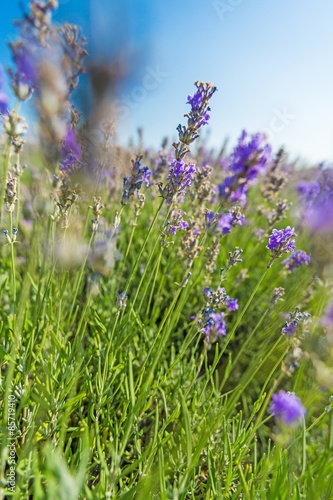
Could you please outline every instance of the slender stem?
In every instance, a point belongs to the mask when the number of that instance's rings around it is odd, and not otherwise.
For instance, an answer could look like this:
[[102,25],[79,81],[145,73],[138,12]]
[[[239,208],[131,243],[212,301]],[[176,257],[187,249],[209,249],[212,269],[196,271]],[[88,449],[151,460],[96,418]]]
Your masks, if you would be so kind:
[[[16,204],[16,225],[18,228],[19,223],[20,203],[20,177],[21,177],[18,173],[17,178],[17,185]],[[16,159],[17,157],[17,162],[16,160],[17,166],[17,172],[20,172],[20,154],[18,153]]]
[[[136,272],[145,247],[154,227],[164,202],[163,198],[155,214],[148,231],[147,233],[144,241],[134,264],[130,275],[125,286],[125,293],[127,292],[131,283]],[[139,292],[139,289],[144,278],[145,274],[145,271],[142,276],[140,282],[134,301],[135,302]]]
[[241,322],[251,303],[266,275],[270,268],[266,268],[264,272],[258,282],[248,300],[245,306],[238,317],[235,323],[228,336],[228,340],[227,343],[229,343],[232,339],[238,327]]
[[113,326],[107,346],[105,355],[105,359],[103,371],[102,382],[102,394],[106,381],[107,374],[109,367],[109,358],[111,347],[113,343],[114,336],[118,323],[120,315],[120,311],[117,311],[115,321],[114,320]]
[[[159,269],[163,251],[163,247],[162,249],[161,247],[159,255],[157,259],[152,272],[152,276],[153,278],[149,297],[146,312],[147,316],[149,313],[154,293],[156,283],[158,275],[158,271]],[[138,311],[141,311],[141,309],[145,295],[144,293],[138,308]],[[148,281],[151,282],[151,280]]]
[[302,468],[301,472],[302,476],[304,473],[305,475],[307,462],[306,445],[306,430],[305,419],[303,416],[302,429]]
[[9,169],[10,158],[11,146],[11,142],[10,137],[7,142],[7,144],[3,165],[3,179],[1,192],[0,203],[0,221],[2,216],[2,211],[4,200],[6,190],[6,186]]
[[223,379],[221,387],[221,390],[230,374],[237,364],[243,353],[251,342],[255,334],[263,322],[266,317],[268,313],[269,309],[266,309],[265,313],[263,314],[258,322],[255,327],[242,345],[237,354],[233,360],[230,367],[226,370]]
[[[14,243],[15,242],[11,241],[10,245],[11,251],[11,259],[12,279],[13,295],[14,307],[16,304],[16,281],[15,262]],[[11,211],[10,213],[10,238],[12,239],[13,237],[13,215]]]
[[[72,299],[72,301],[69,318],[70,316],[71,318],[76,304],[76,300],[80,289],[82,279],[85,269],[88,257],[89,252],[96,232],[92,232],[92,233],[89,240],[87,252],[86,256],[81,266],[80,271],[78,277],[76,281],[74,294]],[[75,320],[75,317],[72,319]]]
[[[253,426],[252,433],[256,432],[263,422],[262,420],[264,412],[265,412],[270,401],[273,393],[276,388],[279,384],[284,376],[283,371],[279,376],[274,382],[267,395],[266,395],[264,403],[263,403],[257,416],[255,425]],[[266,387],[270,380],[271,376],[279,365],[285,355],[283,352],[283,355],[278,361],[273,368],[264,386],[261,391],[261,394],[263,394]],[[266,355],[265,360],[268,359]],[[273,351],[271,350],[269,354]]]

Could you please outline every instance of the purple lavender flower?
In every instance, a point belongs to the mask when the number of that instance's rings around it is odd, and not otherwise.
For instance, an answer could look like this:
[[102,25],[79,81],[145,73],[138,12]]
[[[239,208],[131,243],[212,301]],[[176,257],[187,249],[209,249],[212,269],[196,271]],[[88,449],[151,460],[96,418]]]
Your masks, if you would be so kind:
[[275,259],[279,257],[285,252],[292,252],[295,248],[295,240],[293,239],[296,235],[294,229],[289,226],[287,228],[279,230],[273,229],[271,236],[269,238],[269,242],[266,248],[268,248],[271,252],[272,259]]
[[302,181],[297,184],[296,190],[300,196],[300,201],[310,203],[318,197],[321,191],[321,188],[319,182],[310,182]]
[[225,289],[222,287],[218,287],[217,291],[215,291],[208,287],[205,287],[203,291],[205,299],[209,305],[213,305],[215,307],[219,306],[224,303],[225,300],[227,296],[226,293]]
[[272,401],[270,407],[270,411],[274,416],[274,417],[288,425],[291,425],[301,421],[305,415],[306,411],[301,402],[299,398],[292,393],[282,390],[277,394],[272,394]]
[[214,342],[219,335],[226,336],[226,324],[224,320],[224,313],[218,313],[210,312],[207,320],[202,332],[205,333],[206,340],[211,344],[214,339]]
[[186,221],[181,221],[179,225],[170,225],[169,229],[169,233],[172,235],[177,234],[175,233],[179,230],[187,230],[189,226],[188,222]]
[[217,221],[217,230],[223,234],[221,235],[224,235],[229,234],[232,228],[233,227],[237,225],[243,225],[245,217],[237,209],[233,209],[226,213],[220,215]]
[[311,320],[311,316],[309,313],[305,312],[301,312],[297,306],[295,310],[287,315],[288,320],[287,320],[282,329],[282,333],[291,337],[295,334],[297,330],[299,325],[302,323],[308,324]]
[[311,257],[303,251],[302,250],[298,250],[291,254],[288,258],[281,262],[286,267],[287,271],[291,272],[292,271],[297,268],[303,265],[309,265],[310,261],[311,261]]
[[60,163],[61,165],[61,170],[66,171],[70,170],[80,160],[82,153],[81,149],[78,143],[77,143],[74,130],[72,128],[68,127],[65,135],[62,142],[60,151],[62,159]]
[[31,40],[20,40],[10,44],[13,59],[16,66],[16,71],[9,70],[12,81],[12,87],[17,97],[23,101],[29,99],[37,85],[38,78],[37,63],[37,58],[36,54],[34,55],[30,48],[34,46],[34,42]]
[[145,183],[148,187],[150,182],[151,172],[148,166],[143,167],[141,163],[142,158],[139,154],[135,160],[131,160],[132,164],[132,170],[131,177],[123,177],[123,188],[122,205],[126,205],[129,201],[129,197],[135,193],[139,193],[143,183]]
[[297,330],[297,324],[293,322],[286,322],[286,323],[282,329],[283,334],[291,337],[292,336],[294,335]]
[[238,300],[236,299],[234,299],[228,296],[225,301],[225,304],[229,311],[234,311],[238,310],[239,305],[238,304]]
[[73,129],[72,128],[68,128],[63,140],[62,144],[61,149],[62,154],[65,156],[70,152],[79,157],[81,156],[81,149],[76,140],[75,133]]
[[175,196],[183,196],[186,194],[187,188],[191,185],[196,169],[194,164],[188,162],[186,163],[182,160],[179,159],[172,161],[167,179],[169,182],[163,190],[164,195],[166,198],[168,203],[172,203],[171,202]]
[[191,112],[187,115],[188,119],[188,126],[193,129],[198,129],[202,126],[207,125],[209,122],[210,117],[208,104],[209,100],[217,89],[217,88],[209,84],[205,84],[196,82],[197,90],[192,96],[188,96],[187,104],[191,104]]
[[210,115],[209,113],[210,109],[208,105],[211,97],[217,89],[211,83],[195,82],[197,90],[192,96],[188,96],[188,100],[187,103],[191,105],[191,111],[184,116],[187,117],[187,126],[178,125],[177,130],[180,143],[174,143],[175,153],[176,160],[182,159],[190,150],[188,146],[196,140],[199,136],[199,130],[201,127],[209,122]]
[[300,201],[302,208],[302,223],[316,233],[330,231],[333,229],[333,169],[324,167],[323,163],[314,174],[316,178],[313,182],[309,182],[303,181],[298,184],[297,189],[300,196]]
[[188,96],[188,99],[186,103],[191,105],[193,111],[198,111],[203,100],[203,93],[201,88],[199,88],[192,96]]
[[12,46],[13,58],[16,65],[19,80],[25,83],[31,87],[35,87],[37,80],[37,71],[36,64],[32,55],[22,43],[18,41],[18,43]]
[[218,187],[220,197],[231,202],[239,202],[244,207],[247,202],[247,192],[250,186],[256,182],[258,175],[264,173],[267,166],[272,161],[271,148],[266,142],[266,138],[264,134],[257,134],[249,136],[244,129],[239,139],[238,143],[228,161],[228,171],[230,174]]
[[6,114],[8,111],[9,99],[6,93],[4,92],[3,87],[3,69],[1,64],[0,66],[0,114]]
[[205,220],[207,227],[211,227],[211,226],[215,220],[215,213],[210,211],[205,214]]

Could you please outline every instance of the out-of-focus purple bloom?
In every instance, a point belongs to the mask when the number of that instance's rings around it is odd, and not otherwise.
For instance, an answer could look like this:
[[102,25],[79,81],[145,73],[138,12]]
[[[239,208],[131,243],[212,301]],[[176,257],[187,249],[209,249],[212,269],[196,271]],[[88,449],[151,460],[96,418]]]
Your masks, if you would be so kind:
[[8,97],[4,91],[2,90],[0,90],[0,114],[6,114],[8,111],[8,107],[9,101]]
[[221,335],[225,336],[226,334],[226,324],[224,320],[224,313],[212,313],[209,318],[213,320],[213,326],[216,331],[217,335]]
[[225,289],[222,287],[218,287],[217,291],[215,291],[208,287],[205,287],[203,291],[207,304],[212,305],[215,307],[219,306],[224,303],[226,297],[227,297]]
[[218,313],[210,312],[208,318],[204,327],[203,326],[202,332],[205,333],[206,340],[211,344],[214,339],[214,342],[219,335],[226,336],[226,324],[224,320],[224,313]]
[[207,298],[212,296],[214,294],[213,290],[209,287],[204,287],[203,292],[205,297],[207,297]]
[[297,324],[293,322],[287,322],[283,328],[282,330],[283,334],[289,336],[293,336],[297,330]]
[[298,183],[296,188],[298,193],[300,196],[300,200],[303,201],[311,203],[313,200],[317,198],[321,191],[321,188],[319,182],[310,182],[302,181]]
[[271,236],[269,238],[269,242],[266,247],[271,251],[271,255],[273,259],[280,257],[284,252],[292,252],[295,248],[295,239],[293,239],[296,235],[294,229],[289,226],[287,228],[279,230],[273,229]]
[[4,92],[3,87],[4,84],[3,79],[3,69],[1,64],[0,66],[0,114],[6,114],[8,111],[9,99],[6,93]]
[[238,308],[238,300],[232,298],[226,294],[226,290],[222,287],[218,287],[217,292],[208,287],[205,287],[203,291],[205,298],[207,302],[206,305],[217,307],[221,306],[223,303],[229,311],[236,311]]
[[183,221],[178,225],[170,225],[169,229],[169,233],[172,235],[177,234],[175,233],[179,230],[187,230],[189,226],[188,222],[187,221]]
[[267,164],[271,159],[271,147],[267,144],[265,135],[260,133],[250,136],[243,130],[238,143],[230,158],[230,170],[236,174],[245,174],[248,180],[252,180],[260,173],[264,173]]
[[[21,100],[26,100],[30,98],[34,90],[37,86],[38,80],[38,65],[37,61],[40,60],[41,56],[37,56],[37,51],[33,41],[25,39],[23,39],[10,44],[13,59],[16,67],[15,70],[9,70],[12,81],[12,87],[17,97]],[[32,46],[34,50],[30,50]]]
[[180,226],[179,224],[179,228],[182,230],[184,230],[188,229],[189,225],[187,221],[181,221]]
[[322,232],[331,231],[333,228],[333,190],[331,196],[316,204],[313,204],[311,208],[307,210],[306,221],[306,225],[310,227],[312,231],[317,233]]
[[230,298],[232,297],[227,297],[225,301],[226,307],[227,307],[229,311],[234,311],[238,310],[239,305],[238,304],[238,300],[236,299]]
[[325,167],[323,163],[314,173],[315,180],[311,182],[302,181],[297,186],[301,207],[301,218],[303,225],[307,226],[313,233],[332,231],[333,227],[333,167]]
[[60,153],[62,158],[60,163],[62,171],[68,171],[75,166],[80,159],[82,154],[81,148],[80,147],[76,140],[75,133],[73,129],[69,127],[67,130],[61,145]]
[[260,229],[256,231],[255,234],[259,240],[260,240],[263,235],[265,231],[262,229]]
[[187,230],[189,227],[189,223],[183,219],[184,215],[185,215],[183,211],[178,209],[179,210],[173,210],[171,213],[170,221],[166,222],[165,228],[167,228],[167,232],[172,235],[173,235],[179,230]]
[[298,250],[293,253],[286,259],[281,263],[286,267],[286,269],[290,272],[299,267],[303,265],[309,265],[311,258],[307,253],[301,250]]
[[207,212],[205,215],[205,219],[207,227],[210,227],[213,223],[215,219],[215,215],[214,212]]
[[277,394],[272,394],[272,401],[270,407],[270,411],[276,419],[280,420],[286,424],[291,425],[301,421],[305,415],[306,411],[301,402],[301,400],[292,393],[282,390]]
[[322,323],[325,327],[329,327],[332,328],[333,326],[333,302],[331,302],[328,307],[325,314],[322,318]]
[[37,72],[36,63],[32,55],[24,45],[20,42],[12,46],[13,54],[13,58],[17,68],[18,79],[31,87],[35,87],[37,80]]
[[217,221],[217,225],[216,226],[218,231],[224,235],[229,234],[232,228],[233,227],[237,225],[243,225],[244,221],[245,218],[243,214],[240,214],[240,212],[236,210],[231,210],[228,212],[220,215]]
[[230,233],[232,226],[232,221],[233,219],[231,214],[227,213],[225,213],[220,216],[217,222],[217,229],[224,235]]
[[71,153],[79,157],[81,156],[81,149],[76,140],[75,133],[73,129],[72,128],[68,128],[62,143],[61,147],[61,151],[64,156],[65,156],[69,153]]
[[258,175],[264,173],[267,166],[272,160],[271,147],[267,144],[265,134],[257,134],[250,136],[244,131],[243,131],[235,148],[228,161],[228,172],[231,174],[218,186],[219,192],[219,196],[224,199],[231,202],[239,202],[244,207],[247,202],[247,192],[250,186],[256,182]]
[[295,310],[287,315],[288,320],[285,323],[282,329],[282,333],[285,335],[289,336],[293,336],[296,332],[298,328],[298,326],[302,323],[307,324],[311,322],[311,315],[307,312],[301,312],[297,306]]

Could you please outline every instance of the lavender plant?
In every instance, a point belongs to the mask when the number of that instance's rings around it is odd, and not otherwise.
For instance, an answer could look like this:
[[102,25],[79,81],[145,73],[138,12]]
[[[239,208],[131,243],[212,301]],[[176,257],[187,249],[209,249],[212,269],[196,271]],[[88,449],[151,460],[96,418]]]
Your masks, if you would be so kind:
[[[325,274],[318,264],[318,235],[331,237],[330,219],[322,215],[331,213],[332,168],[319,166],[310,171],[295,168],[281,149],[274,157],[264,135],[244,132],[232,152],[211,150],[200,135],[213,113],[216,88],[212,83],[195,82],[195,92],[186,99],[190,108],[184,125],[177,125],[178,140],[172,146],[164,139],[161,149],[145,148],[141,134],[140,151],[117,145],[112,116],[102,122],[93,135],[92,126],[102,107],[97,99],[91,116],[85,116],[75,107],[75,92],[85,68],[86,40],[75,25],[55,25],[51,17],[58,6],[55,0],[33,0],[18,24],[18,38],[10,43],[13,64],[7,75],[0,73],[1,163],[1,226],[0,391],[1,427],[0,498],[72,499],[117,498],[179,498],[332,498],[333,392],[332,339],[333,324],[331,282],[332,259],[325,259]],[[35,107],[39,144],[30,143],[27,126],[35,128],[25,108],[28,98]],[[112,71],[104,70],[102,80],[91,84],[107,88]],[[11,96],[5,93],[4,78],[12,88]]]

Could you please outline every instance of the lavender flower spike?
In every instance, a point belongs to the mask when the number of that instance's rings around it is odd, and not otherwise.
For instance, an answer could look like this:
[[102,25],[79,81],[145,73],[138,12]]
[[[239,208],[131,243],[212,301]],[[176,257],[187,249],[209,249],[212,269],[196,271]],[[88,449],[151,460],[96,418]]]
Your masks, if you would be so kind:
[[292,393],[282,390],[277,394],[272,394],[272,401],[270,407],[270,412],[279,420],[283,422],[288,425],[291,425],[301,421],[304,416],[306,411],[301,402],[299,398]]
[[171,164],[169,174],[167,178],[168,183],[163,190],[163,198],[164,196],[169,204],[175,196],[182,196],[186,194],[187,188],[191,185],[196,169],[194,164],[189,162],[185,162],[179,159],[180,160],[174,160]]
[[281,263],[286,267],[286,270],[290,272],[299,267],[303,265],[309,265],[310,261],[311,261],[311,257],[305,252],[301,250],[298,250],[293,253],[286,259]]
[[271,236],[269,238],[269,242],[266,248],[268,248],[271,252],[272,261],[270,262],[268,267],[270,267],[274,259],[281,257],[283,253],[287,252],[291,252],[295,250],[295,240],[293,239],[296,235],[294,229],[289,226],[287,228],[279,230],[273,229]]

